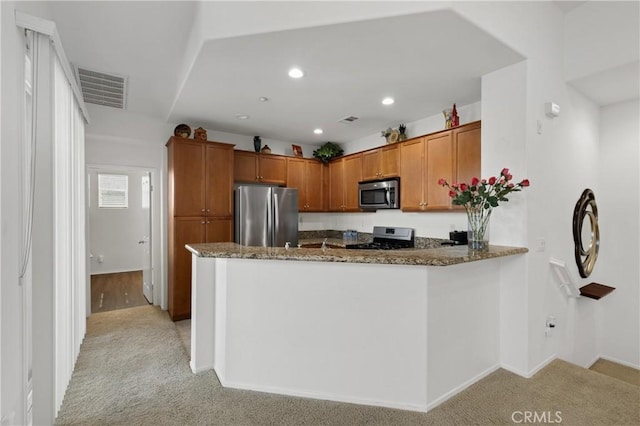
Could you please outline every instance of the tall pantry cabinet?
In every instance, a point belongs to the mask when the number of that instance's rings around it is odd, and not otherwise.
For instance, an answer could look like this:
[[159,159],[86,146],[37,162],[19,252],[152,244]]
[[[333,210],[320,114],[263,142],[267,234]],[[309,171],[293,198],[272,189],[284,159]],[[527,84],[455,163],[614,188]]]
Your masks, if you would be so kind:
[[177,137],[171,137],[167,143],[168,157],[168,309],[171,319],[175,321],[190,318],[191,312],[191,253],[186,250],[184,246],[190,243],[223,242],[233,241],[233,172],[234,156],[233,145],[207,141],[201,141]]

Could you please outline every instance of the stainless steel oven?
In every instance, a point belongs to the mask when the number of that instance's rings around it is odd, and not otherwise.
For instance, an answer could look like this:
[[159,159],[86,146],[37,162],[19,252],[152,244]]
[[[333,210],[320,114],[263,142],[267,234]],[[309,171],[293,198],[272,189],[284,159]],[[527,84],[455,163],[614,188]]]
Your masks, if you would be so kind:
[[391,178],[375,181],[359,182],[359,208],[365,210],[390,209],[396,209],[400,208],[400,192],[399,178]]

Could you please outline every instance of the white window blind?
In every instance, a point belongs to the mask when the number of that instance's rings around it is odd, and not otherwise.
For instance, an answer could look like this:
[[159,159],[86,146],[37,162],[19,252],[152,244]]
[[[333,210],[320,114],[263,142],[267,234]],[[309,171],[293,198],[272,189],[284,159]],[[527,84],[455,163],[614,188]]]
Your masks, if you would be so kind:
[[98,198],[100,208],[128,208],[128,175],[112,174],[98,174]]

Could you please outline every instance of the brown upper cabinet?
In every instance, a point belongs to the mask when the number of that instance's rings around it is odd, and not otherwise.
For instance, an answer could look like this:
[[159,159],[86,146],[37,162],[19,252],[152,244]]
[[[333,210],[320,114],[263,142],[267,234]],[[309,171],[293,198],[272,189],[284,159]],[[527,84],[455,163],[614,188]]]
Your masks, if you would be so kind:
[[299,212],[320,212],[325,210],[324,195],[324,177],[326,166],[317,160],[289,157],[287,160],[287,187],[298,188]]
[[456,161],[455,166],[455,174],[457,182],[462,182],[469,183],[473,177],[481,178],[481,123],[478,121],[457,128],[453,130],[454,140],[455,157]]
[[358,153],[335,159],[329,163],[329,211],[336,211],[349,212],[360,211],[358,204],[358,184],[362,179],[362,153]]
[[366,151],[362,153],[362,180],[366,181],[398,176],[400,167],[400,151],[398,143]]
[[257,183],[264,183],[278,185],[286,185],[287,157],[270,154],[264,154],[247,151],[236,150],[234,153],[234,179],[236,182]]
[[452,129],[409,140],[401,144],[401,207],[403,211],[429,211],[448,210],[453,208],[447,189],[438,185],[438,180],[443,177],[450,183],[457,182],[469,182],[473,176],[479,176],[481,160],[480,155],[481,144],[480,133],[480,121]]
[[189,318],[191,313],[191,254],[183,247],[188,243],[226,242],[233,241],[233,145],[213,142],[205,142],[176,137],[171,137],[168,142],[168,172],[169,178],[168,193],[168,311],[173,321]]

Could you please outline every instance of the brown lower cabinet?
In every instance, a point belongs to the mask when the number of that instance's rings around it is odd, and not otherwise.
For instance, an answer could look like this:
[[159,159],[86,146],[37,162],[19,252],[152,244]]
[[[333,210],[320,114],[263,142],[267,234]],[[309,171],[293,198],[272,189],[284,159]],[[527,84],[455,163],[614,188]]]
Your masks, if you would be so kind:
[[185,248],[186,244],[214,242],[233,242],[233,145],[207,141],[205,142],[173,137],[167,142],[168,152],[168,312],[173,321],[191,318],[191,253]]
[[233,219],[195,217],[195,218],[174,218],[171,224],[173,228],[173,243],[170,247],[169,258],[173,260],[169,263],[169,277],[170,284],[168,289],[169,311],[172,320],[176,321],[191,318],[191,285],[192,257],[190,252],[185,249],[185,244],[233,241]]

